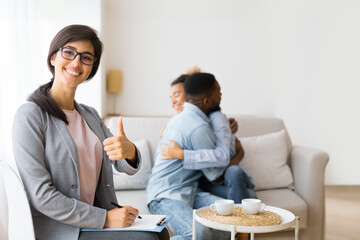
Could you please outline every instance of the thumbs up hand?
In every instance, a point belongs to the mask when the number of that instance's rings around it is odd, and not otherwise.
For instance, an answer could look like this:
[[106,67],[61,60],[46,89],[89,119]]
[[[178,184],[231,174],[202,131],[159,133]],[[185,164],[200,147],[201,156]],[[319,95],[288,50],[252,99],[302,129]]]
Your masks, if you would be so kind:
[[122,159],[134,160],[136,157],[136,152],[134,144],[130,141],[128,139],[125,134],[123,127],[122,121],[122,117],[120,117],[118,123],[118,127],[117,136],[115,136],[105,139],[103,143],[104,145],[104,149],[109,157],[110,160],[124,160]]

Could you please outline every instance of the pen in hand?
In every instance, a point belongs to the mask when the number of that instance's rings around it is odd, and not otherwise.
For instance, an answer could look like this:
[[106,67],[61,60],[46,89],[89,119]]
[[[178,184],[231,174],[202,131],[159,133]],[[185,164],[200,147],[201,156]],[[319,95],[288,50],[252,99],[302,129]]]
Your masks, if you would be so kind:
[[[124,208],[122,206],[114,202],[111,202],[112,205],[118,208]],[[143,218],[139,215],[135,214],[132,215],[134,215],[138,218],[141,219]]]

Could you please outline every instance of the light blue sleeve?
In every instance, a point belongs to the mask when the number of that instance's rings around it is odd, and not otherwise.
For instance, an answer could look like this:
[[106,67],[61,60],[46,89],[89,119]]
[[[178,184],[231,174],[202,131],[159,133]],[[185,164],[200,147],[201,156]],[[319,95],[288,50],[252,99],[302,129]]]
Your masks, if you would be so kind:
[[211,114],[209,118],[212,126],[212,129],[215,135],[215,148],[213,149],[186,150],[184,150],[184,169],[196,169],[217,168],[215,169],[222,168],[221,173],[224,169],[229,164],[230,158],[230,153],[231,131],[228,121],[223,113],[218,111]]

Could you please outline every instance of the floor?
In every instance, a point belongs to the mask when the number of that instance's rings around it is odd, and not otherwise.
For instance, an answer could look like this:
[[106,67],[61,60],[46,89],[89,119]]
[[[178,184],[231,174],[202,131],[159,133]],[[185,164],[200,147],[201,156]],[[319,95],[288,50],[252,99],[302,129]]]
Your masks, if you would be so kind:
[[360,240],[360,186],[326,186],[325,190],[326,206],[326,235],[325,240]]

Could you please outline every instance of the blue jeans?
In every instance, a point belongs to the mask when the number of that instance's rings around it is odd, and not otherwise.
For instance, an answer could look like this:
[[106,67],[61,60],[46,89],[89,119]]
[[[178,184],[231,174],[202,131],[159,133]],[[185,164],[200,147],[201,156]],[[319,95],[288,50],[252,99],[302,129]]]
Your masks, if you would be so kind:
[[[154,200],[150,202],[149,207],[151,213],[156,214],[162,214],[171,215],[172,219],[169,221],[168,226],[176,235],[171,238],[171,240],[192,240],[193,218],[193,209],[202,208],[200,207],[208,206],[216,200],[221,199],[221,198],[206,192],[199,192],[195,198],[194,206],[192,207],[186,203],[181,201],[164,198]],[[204,226],[197,222],[196,227],[196,238],[199,240],[217,240],[228,239],[231,233],[210,229]]]
[[224,176],[224,180],[220,182],[210,182],[205,178],[201,178],[199,187],[203,190],[224,198],[234,200],[235,203],[241,203],[241,200],[245,198],[256,198],[256,195],[254,191],[254,185],[253,180],[250,175],[247,174],[240,166],[236,165],[231,165],[226,171]]

